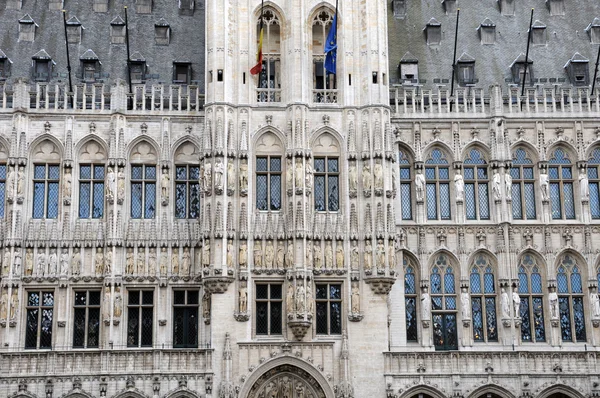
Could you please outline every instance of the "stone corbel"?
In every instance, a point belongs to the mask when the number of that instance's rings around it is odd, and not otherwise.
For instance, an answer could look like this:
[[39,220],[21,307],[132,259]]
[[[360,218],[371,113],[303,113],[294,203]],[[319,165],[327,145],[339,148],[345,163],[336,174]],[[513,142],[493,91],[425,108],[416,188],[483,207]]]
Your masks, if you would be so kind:
[[364,282],[371,286],[372,291],[376,294],[386,295],[390,292],[392,287],[395,282],[396,278],[391,276],[375,276],[371,277],[366,277]]

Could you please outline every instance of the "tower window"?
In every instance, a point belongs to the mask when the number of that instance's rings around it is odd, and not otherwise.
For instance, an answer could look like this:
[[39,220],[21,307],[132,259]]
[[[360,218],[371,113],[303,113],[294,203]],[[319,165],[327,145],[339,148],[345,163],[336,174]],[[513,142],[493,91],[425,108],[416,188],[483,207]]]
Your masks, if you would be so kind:
[[494,44],[496,39],[496,26],[490,19],[486,18],[479,26],[478,30],[480,37],[481,44]]
[[431,18],[424,29],[425,31],[427,43],[429,45],[436,45],[440,44],[442,36],[441,28],[441,24],[435,18]]
[[475,59],[464,52],[457,61],[456,68],[456,72],[457,80],[460,85],[472,84],[476,83],[475,74]]
[[543,24],[539,21],[535,21],[532,27],[531,39],[531,43],[535,45],[547,45],[546,25]]
[[530,59],[527,60],[527,67],[525,71],[525,56],[522,52],[513,63],[511,66],[512,80],[514,84],[521,84],[522,80],[526,73],[526,81],[529,84],[533,84],[533,61]]
[[407,82],[418,83],[418,60],[410,52],[406,52],[400,61],[398,68],[399,68],[400,79],[402,82],[409,81]]
[[81,37],[83,28],[81,22],[74,16],[67,21],[67,39],[68,43],[81,43]]
[[152,12],[152,10],[153,0],[136,0],[136,12],[140,14],[148,14]]
[[511,16],[515,15],[515,4],[516,0],[498,0],[499,2],[500,8],[502,15],[507,16]]
[[195,1],[193,0],[179,0],[179,15],[192,16],[194,12],[195,5]]
[[155,27],[155,43],[158,45],[168,45],[170,42],[170,26],[167,21],[163,18],[156,22]]
[[93,10],[96,12],[107,12],[108,10],[109,0],[93,0]]
[[116,16],[111,22],[111,44],[125,44],[126,35],[125,22],[120,16]]
[[146,78],[146,61],[130,61],[131,82],[135,84],[141,84],[145,82]]
[[35,37],[35,30],[38,26],[28,13],[19,20],[19,37],[18,41],[21,42],[21,41],[28,42],[33,42]]

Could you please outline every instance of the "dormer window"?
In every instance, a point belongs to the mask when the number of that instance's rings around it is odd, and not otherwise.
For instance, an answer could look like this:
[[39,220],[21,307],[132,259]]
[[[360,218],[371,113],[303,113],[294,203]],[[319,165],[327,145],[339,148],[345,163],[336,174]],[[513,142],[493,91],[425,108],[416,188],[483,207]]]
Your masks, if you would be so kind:
[[35,31],[38,26],[28,13],[19,20],[19,37],[18,42],[33,42],[35,38]]
[[64,7],[64,0],[48,0],[49,10],[58,11],[62,10]]
[[441,31],[441,24],[435,18],[431,18],[424,29],[426,35],[427,45],[436,45],[440,44],[442,36]]
[[143,56],[138,52],[134,52],[131,56],[130,63],[130,76],[132,84],[141,84],[145,83],[147,76],[147,65],[145,60]]
[[546,25],[537,20],[532,25],[531,43],[535,45],[547,45]]
[[533,62],[529,57],[527,60],[527,67],[525,73],[525,54],[521,53],[513,62],[510,67],[511,68],[512,80],[514,84],[522,84],[524,76],[526,83],[531,85],[534,81],[533,76]]
[[191,62],[173,62],[173,84],[189,84],[191,80]]
[[111,22],[111,44],[124,44],[126,37],[126,29],[124,20],[120,16],[116,16]]
[[480,25],[478,29],[481,44],[487,45],[494,44],[496,39],[496,24],[489,19],[487,17]]
[[456,13],[458,0],[443,0],[442,3],[444,7],[446,14],[451,14]]
[[406,15],[406,1],[408,0],[393,0],[392,3],[393,13],[394,17],[400,19],[404,19]]
[[516,0],[497,0],[499,4],[501,12],[502,15],[507,16],[514,16],[515,14],[515,4]]
[[548,8],[551,15],[554,16],[561,15],[565,15],[565,13],[564,0],[546,0],[546,4]]
[[106,12],[108,11],[109,1],[110,0],[93,0],[93,10],[96,12]]
[[90,48],[80,57],[81,67],[81,77],[84,82],[95,82],[100,76],[100,70],[101,64],[96,54]]
[[40,50],[39,52],[35,54],[32,58],[32,70],[33,80],[39,82],[50,82],[52,75],[52,71],[54,63],[48,53],[44,50]]
[[10,69],[12,62],[1,49],[0,51],[0,81],[4,80],[10,76]]
[[136,12],[142,14],[148,14],[152,12],[152,10],[153,0],[136,0],[135,5],[136,3]]
[[418,60],[410,52],[406,52],[400,61],[398,68],[399,68],[400,79],[401,83],[418,83]]
[[83,28],[81,22],[74,16],[66,21],[67,39],[68,43],[81,43],[81,37]]
[[195,6],[195,1],[193,0],[179,0],[179,15],[192,16],[194,12]]
[[466,53],[463,53],[457,61],[456,66],[456,75],[458,84],[462,86],[476,83],[475,74],[475,59]]
[[168,45],[170,41],[170,26],[167,21],[163,17],[157,22],[155,24],[155,43],[158,45]]
[[6,0],[6,9],[9,10],[20,10],[22,6],[22,0]]
[[565,68],[572,84],[575,86],[585,86],[589,85],[590,78],[589,77],[589,60],[584,57],[579,53],[575,53],[565,66]]
[[600,18],[594,18],[594,20],[590,23],[586,29],[590,37],[590,40],[592,44],[600,44]]

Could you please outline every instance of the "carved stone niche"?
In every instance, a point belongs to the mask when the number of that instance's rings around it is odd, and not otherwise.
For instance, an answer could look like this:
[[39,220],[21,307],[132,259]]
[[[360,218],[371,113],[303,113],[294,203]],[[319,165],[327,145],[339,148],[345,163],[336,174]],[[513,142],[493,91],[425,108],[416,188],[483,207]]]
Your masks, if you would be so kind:
[[388,295],[396,279],[395,277],[387,276],[376,276],[374,277],[369,277],[365,278],[365,283],[369,284],[371,288],[374,293],[379,294]]
[[291,329],[297,341],[302,341],[311,325],[311,321],[299,319],[297,320],[288,320],[288,325]]
[[234,280],[234,278],[230,276],[222,276],[213,275],[209,276],[206,276],[203,278],[204,282],[204,286],[207,292],[211,294],[215,293],[217,294],[221,294],[226,292],[228,288],[229,284],[231,284]]

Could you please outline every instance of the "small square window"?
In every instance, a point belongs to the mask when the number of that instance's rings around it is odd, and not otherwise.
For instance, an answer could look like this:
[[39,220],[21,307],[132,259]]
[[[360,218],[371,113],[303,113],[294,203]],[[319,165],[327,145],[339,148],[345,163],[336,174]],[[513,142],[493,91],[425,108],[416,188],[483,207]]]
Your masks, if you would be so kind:
[[546,26],[542,25],[536,25],[535,22],[533,28],[532,26],[531,42],[532,44],[537,45],[546,45],[547,41],[546,30]]
[[496,39],[496,26],[491,20],[486,18],[480,25],[478,29],[480,37],[481,44],[487,45],[494,44]]
[[576,52],[573,56],[565,66],[565,68],[570,79],[572,84],[575,86],[585,86],[589,85],[590,78],[589,77],[589,61],[580,54]]
[[86,82],[94,82],[99,75],[99,63],[96,61],[82,61],[82,80]]
[[511,68],[512,72],[512,77],[513,83],[517,84],[521,84],[524,75],[527,74],[526,82],[529,84],[533,84],[534,80],[533,75],[533,70],[532,61],[529,61],[525,72],[525,62],[515,62]]
[[564,0],[545,0],[551,15],[554,16],[565,15],[565,13]]
[[500,10],[501,10],[501,14],[505,16],[511,16],[515,15],[515,4],[516,0],[499,0]]
[[585,30],[589,33],[591,43],[594,44],[600,44],[600,18],[594,18],[594,20],[587,26]]
[[456,0],[444,0],[442,1],[446,14],[451,14],[456,13],[457,9],[457,5],[458,1]]
[[130,64],[131,82],[134,84],[141,84],[145,82],[146,78],[146,61],[131,61]]
[[158,45],[168,45],[170,42],[170,26],[168,22],[163,18],[155,23],[155,43]]
[[173,65],[173,83],[180,84],[189,84],[191,80],[191,63],[175,62]]
[[401,19],[405,18],[406,14],[406,0],[393,0],[392,2],[393,14],[395,18]]
[[442,37],[441,23],[436,20],[433,17],[427,24],[425,28],[426,39],[428,45],[436,45],[440,44]]
[[190,16],[192,16],[194,12],[195,5],[195,1],[193,0],[179,0],[179,15]]
[[153,0],[136,0],[136,12],[142,14],[148,14],[152,12],[152,10]]
[[473,84],[475,83],[475,71],[474,67],[475,63],[473,62],[466,63],[458,62],[456,68],[457,81],[460,85]]
[[80,22],[77,18],[73,16],[67,21],[67,25],[66,29],[67,33],[67,39],[68,43],[80,43],[82,34],[82,26]]
[[35,38],[36,24],[31,17],[27,13],[23,18],[19,20],[19,37],[18,42],[33,42]]
[[[5,57],[0,57],[0,80],[4,80],[10,76],[10,69],[11,63],[9,59]],[[1,50],[0,53],[1,55]]]
[[110,0],[93,0],[93,11],[98,12],[106,12],[108,11],[109,1]]
[[111,24],[111,44],[125,44],[126,36],[126,29],[124,21],[120,17],[116,17]]
[[34,65],[33,70],[34,80],[40,82],[46,82],[50,81],[51,76],[51,72],[52,66],[50,60],[34,60]]
[[58,11],[62,10],[64,7],[64,1],[62,0],[48,0],[49,10]]
[[22,6],[22,0],[6,0],[6,9],[9,10],[20,10]]

